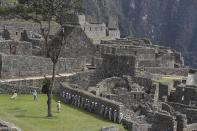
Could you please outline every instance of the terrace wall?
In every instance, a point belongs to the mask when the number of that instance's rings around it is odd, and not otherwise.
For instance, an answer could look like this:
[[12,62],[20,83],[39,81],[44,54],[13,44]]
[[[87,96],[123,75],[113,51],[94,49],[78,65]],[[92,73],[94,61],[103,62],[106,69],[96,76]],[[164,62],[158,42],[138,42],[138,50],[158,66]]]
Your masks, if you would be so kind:
[[[52,69],[53,65],[50,59],[48,58],[39,57],[31,56],[13,55],[9,55],[1,54],[0,57],[0,64],[1,78],[5,79],[6,78],[11,78],[35,76],[41,76],[47,74],[52,74]],[[56,72],[57,74],[59,73],[76,71],[81,70],[85,67],[86,61],[85,57],[81,58],[60,58],[56,68]]]
[[[117,102],[110,100],[100,97],[98,97],[86,91],[74,88],[72,88],[69,84],[65,83],[62,83],[60,89],[60,97],[64,102],[65,100],[65,96],[63,96],[64,92],[66,95],[66,93],[70,94],[74,96],[77,96],[77,98],[80,98],[80,104],[82,101],[82,97],[85,101],[87,99],[91,105],[92,102],[97,103],[97,106],[94,106],[94,111],[91,113],[94,113],[98,115],[103,116],[101,113],[102,105],[104,105],[104,107],[108,107],[108,109],[111,108],[113,112],[114,111],[116,110],[119,113],[124,113],[124,105],[123,107],[122,103]],[[106,118],[108,119],[108,114]],[[79,102],[78,100],[77,102]]]
[[20,55],[32,55],[32,44],[28,42],[21,41],[5,40],[6,41],[1,41],[0,44],[0,52],[3,53],[7,54]]

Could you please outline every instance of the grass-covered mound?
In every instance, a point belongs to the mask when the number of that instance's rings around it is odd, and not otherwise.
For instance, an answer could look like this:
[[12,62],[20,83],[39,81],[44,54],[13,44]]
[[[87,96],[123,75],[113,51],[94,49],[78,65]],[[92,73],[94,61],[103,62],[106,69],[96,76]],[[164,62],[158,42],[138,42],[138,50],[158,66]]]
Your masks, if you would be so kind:
[[[56,112],[56,102],[57,101],[53,100],[53,113],[54,117],[52,118],[48,118],[46,117],[47,111],[46,107],[47,109],[46,103],[47,97],[44,95],[39,95],[38,97],[38,101],[33,101],[33,97],[30,95],[18,95],[18,97],[14,100],[9,100],[10,96],[8,95],[0,95],[0,119],[11,122],[22,128],[23,131],[99,131],[99,129],[103,126],[115,125],[109,121],[103,119],[90,113],[84,112],[83,110],[79,110],[70,106],[66,105],[62,105],[62,111],[59,113]],[[120,125],[116,125],[122,131],[124,130],[122,126]]]

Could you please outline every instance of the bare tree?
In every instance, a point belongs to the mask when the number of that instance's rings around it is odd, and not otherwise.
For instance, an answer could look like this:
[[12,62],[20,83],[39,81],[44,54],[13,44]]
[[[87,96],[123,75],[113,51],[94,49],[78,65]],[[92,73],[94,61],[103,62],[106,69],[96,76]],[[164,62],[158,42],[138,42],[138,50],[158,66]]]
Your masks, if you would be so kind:
[[[67,30],[65,30],[63,26],[64,25],[63,21],[65,20],[61,18],[63,18],[65,14],[69,13],[73,13],[76,11],[82,10],[81,9],[81,1],[83,0],[34,0],[32,4],[32,6],[35,11],[34,17],[31,18],[35,19],[33,20],[40,24],[40,27],[41,33],[44,39],[44,54],[48,57],[50,57],[53,63],[52,79],[51,86],[50,86],[47,94],[48,98],[47,102],[48,108],[48,117],[52,117],[51,105],[52,101],[52,94],[54,87],[56,72],[56,66],[58,62],[59,57],[64,41],[63,43],[64,39],[65,38],[69,35],[72,30],[72,28],[70,28]],[[49,36],[51,29],[51,22],[54,21],[55,21],[60,24],[61,28],[60,29],[56,34],[53,39],[49,41]],[[47,23],[47,27],[46,25],[44,29],[43,27],[43,21]]]
[[51,109],[52,91],[53,92],[55,82],[56,70],[56,66],[58,62],[59,57],[61,52],[61,50],[64,45],[63,43],[67,42],[66,41],[66,39],[72,31],[73,29],[73,27],[68,27],[66,28],[62,27],[57,33],[54,38],[50,41],[49,40],[49,44],[47,50],[48,54],[51,59],[53,63],[53,68],[52,81],[51,86],[50,86],[47,94],[48,98],[47,105],[48,103],[48,115],[49,117],[52,116]]
[[52,83],[51,84],[47,93],[48,98],[47,102],[48,108],[48,116],[51,117],[52,115],[51,106],[52,94],[54,86],[56,73],[56,67],[59,57],[63,44],[64,36],[64,29],[61,29],[49,43],[47,50],[48,54],[51,59],[53,63]]

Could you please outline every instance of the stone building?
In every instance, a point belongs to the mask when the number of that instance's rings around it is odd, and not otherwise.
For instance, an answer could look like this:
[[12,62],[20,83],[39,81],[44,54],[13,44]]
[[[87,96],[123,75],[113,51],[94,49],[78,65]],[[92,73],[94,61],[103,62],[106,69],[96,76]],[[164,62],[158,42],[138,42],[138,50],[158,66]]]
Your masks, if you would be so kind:
[[3,40],[5,41],[0,41],[0,52],[2,53],[13,55],[26,55],[31,56],[32,54],[32,43],[24,41],[20,41],[8,40]]
[[95,46],[94,46],[92,41],[91,40],[83,30],[80,26],[74,26],[76,25],[69,26],[71,25],[65,25],[64,27],[66,32],[66,30],[71,30],[71,32],[69,36],[67,37],[61,52],[60,56],[64,58],[77,58],[86,57],[87,59],[87,63],[89,63],[90,64],[95,54]]
[[108,28],[105,23],[90,23],[86,21],[86,19],[85,15],[69,14],[67,14],[64,19],[65,19],[65,24],[80,25],[81,27],[87,35],[87,36],[95,41],[100,41],[101,39],[105,39],[105,37],[108,37],[108,39],[113,39],[120,38],[120,33],[119,29],[113,28]]

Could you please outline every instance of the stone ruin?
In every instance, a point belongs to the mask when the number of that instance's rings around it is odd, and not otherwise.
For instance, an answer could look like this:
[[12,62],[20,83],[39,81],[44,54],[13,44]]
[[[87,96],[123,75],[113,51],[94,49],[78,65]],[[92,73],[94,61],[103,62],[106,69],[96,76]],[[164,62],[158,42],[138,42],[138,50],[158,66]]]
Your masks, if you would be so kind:
[[17,127],[13,124],[0,120],[0,131],[23,131],[21,129]]
[[109,39],[113,39],[120,38],[120,33],[119,29],[113,28],[111,28],[107,27],[105,23],[88,23],[90,22],[86,21],[86,17],[85,15],[69,14],[67,15],[62,19],[65,19],[65,24],[78,25],[80,25],[83,30],[89,38],[90,38],[95,42],[97,43],[98,42],[102,39],[106,38],[107,36]]
[[[156,45],[147,39],[132,39],[128,38],[120,40],[119,29],[108,29],[104,23],[88,23],[85,19],[85,15],[73,15],[69,14],[66,18],[70,18],[65,21],[64,29],[71,32],[62,50],[60,59],[57,65],[57,77],[55,83],[56,88],[55,92],[65,104],[69,104],[81,109],[98,115],[115,123],[121,123],[127,129],[131,131],[193,131],[197,130],[197,83],[196,70],[188,68],[184,64],[184,60],[181,53],[170,48]],[[52,64],[49,58],[44,57],[42,53],[43,49],[43,39],[36,27],[32,29],[26,25],[21,31],[21,26],[17,27],[19,25],[11,26],[8,25],[7,31],[4,30],[0,44],[0,93],[11,93],[14,91],[27,94],[36,89],[39,93],[42,86],[44,75],[51,75]],[[164,77],[181,77],[181,79],[175,80],[167,83],[163,83],[156,81]],[[101,38],[110,36],[111,40],[103,40]],[[52,35],[53,36],[58,29],[54,29]],[[104,127],[100,130],[105,130]]]

